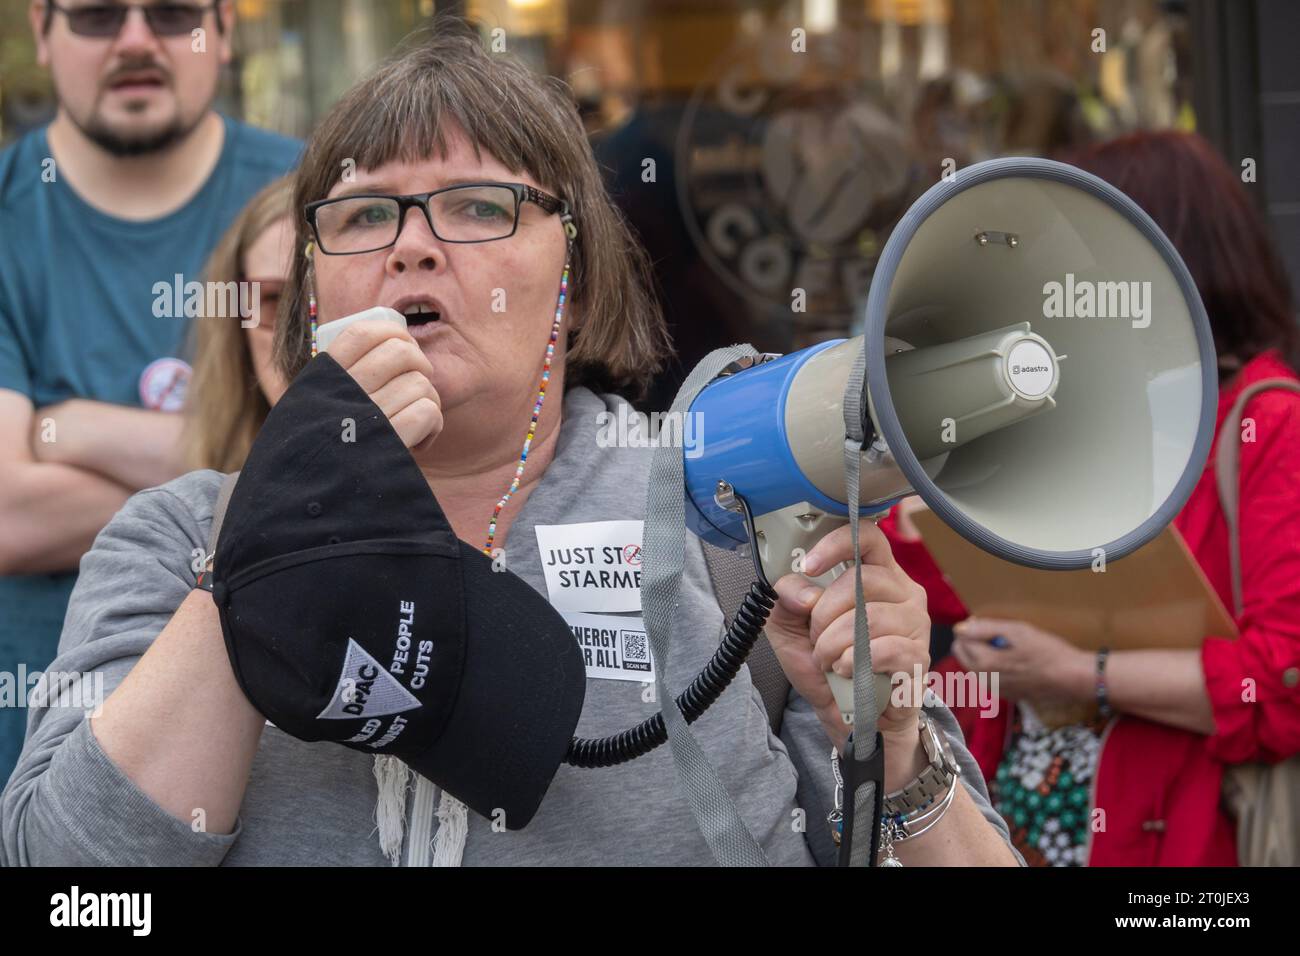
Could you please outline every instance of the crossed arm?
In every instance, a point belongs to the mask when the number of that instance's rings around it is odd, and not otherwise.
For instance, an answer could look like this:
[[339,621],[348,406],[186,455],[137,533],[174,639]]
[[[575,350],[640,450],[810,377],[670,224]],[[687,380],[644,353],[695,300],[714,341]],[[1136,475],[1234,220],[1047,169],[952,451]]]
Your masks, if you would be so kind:
[[51,573],[75,569],[82,554],[90,548],[96,534],[134,491],[164,482],[184,472],[178,449],[182,416],[78,399],[37,410],[21,392],[0,388],[0,522],[7,531],[0,539],[0,575]]

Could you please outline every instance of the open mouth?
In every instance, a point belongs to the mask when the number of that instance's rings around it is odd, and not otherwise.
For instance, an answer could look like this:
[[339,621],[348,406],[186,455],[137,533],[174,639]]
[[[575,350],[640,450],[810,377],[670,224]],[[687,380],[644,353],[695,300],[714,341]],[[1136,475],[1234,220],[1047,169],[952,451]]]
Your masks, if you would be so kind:
[[440,322],[443,316],[438,304],[431,300],[409,300],[405,302],[399,302],[394,308],[402,314],[406,320],[408,329],[424,327]]
[[420,306],[408,310],[403,313],[409,327],[419,327],[430,323],[437,322],[441,319],[441,313],[427,306]]

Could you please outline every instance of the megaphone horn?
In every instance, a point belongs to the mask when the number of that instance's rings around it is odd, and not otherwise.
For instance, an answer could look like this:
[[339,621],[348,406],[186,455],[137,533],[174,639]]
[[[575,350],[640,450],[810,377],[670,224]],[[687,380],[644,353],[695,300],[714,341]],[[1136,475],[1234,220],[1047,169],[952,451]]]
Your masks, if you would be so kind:
[[[860,506],[863,514],[881,516],[901,497],[916,492],[945,523],[983,550],[1021,565],[1066,570],[1119,559],[1153,538],[1177,514],[1201,475],[1213,436],[1217,386],[1214,340],[1194,282],[1169,240],[1134,202],[1098,178],[1059,162],[1018,158],[981,162],[930,188],[904,216],[883,249],[867,299],[864,335],[757,361],[711,382],[691,403],[711,437],[685,464],[688,525],[705,540],[722,547],[754,546],[769,581],[799,570],[799,557],[846,519],[843,404],[852,365],[865,348]],[[852,711],[852,683],[828,674],[842,711]],[[752,514],[753,539],[734,503],[739,496]],[[888,701],[888,677],[878,675],[877,701]],[[824,586],[845,570],[842,566],[810,580]]]

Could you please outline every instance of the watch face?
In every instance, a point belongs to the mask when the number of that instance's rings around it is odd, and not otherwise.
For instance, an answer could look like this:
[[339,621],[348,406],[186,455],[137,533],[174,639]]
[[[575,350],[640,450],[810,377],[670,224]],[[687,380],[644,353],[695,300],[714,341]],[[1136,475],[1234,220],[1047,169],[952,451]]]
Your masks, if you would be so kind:
[[956,775],[960,773],[960,766],[957,762],[945,733],[931,720],[923,714],[920,718],[924,728],[922,735],[923,745],[930,763],[937,768],[942,768],[945,772]]
[[938,767],[943,764],[942,745],[942,735],[930,720],[922,714],[919,721],[921,725],[921,737],[923,748],[931,765]]
[[936,743],[928,732],[922,732],[922,743],[928,763],[933,766],[937,766],[941,760],[941,755],[936,752]]
[[959,775],[961,771],[960,765],[957,761],[950,745],[945,736],[941,735],[943,760],[945,768],[951,773],[955,775]]

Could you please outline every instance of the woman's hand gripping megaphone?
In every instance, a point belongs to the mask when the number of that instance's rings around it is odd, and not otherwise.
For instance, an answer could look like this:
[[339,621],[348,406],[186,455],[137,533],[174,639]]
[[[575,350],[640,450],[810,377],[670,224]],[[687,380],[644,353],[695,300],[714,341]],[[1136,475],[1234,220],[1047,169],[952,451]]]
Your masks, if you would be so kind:
[[[828,672],[851,680],[853,673],[854,606],[855,590],[851,574],[840,573],[824,588],[810,580],[836,570],[845,562],[851,571],[853,555],[850,529],[846,523],[825,534],[803,557],[794,572],[783,575],[774,585],[779,597],[764,630],[791,684],[812,705],[834,743],[841,749],[850,729],[845,722],[828,680]],[[879,729],[887,744],[893,738],[912,747],[918,736],[917,715],[921,689],[913,687],[918,675],[923,682],[929,668],[930,623],[925,590],[909,578],[895,560],[885,534],[869,519],[859,523],[862,584],[871,640],[873,672],[890,676],[891,695],[879,718]]]

